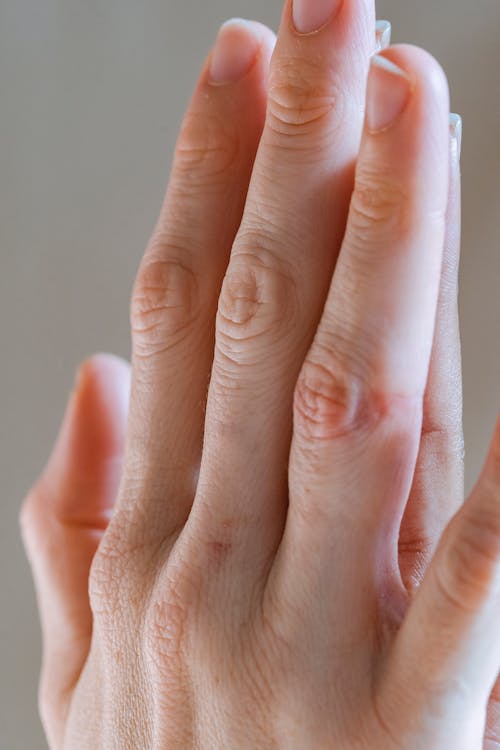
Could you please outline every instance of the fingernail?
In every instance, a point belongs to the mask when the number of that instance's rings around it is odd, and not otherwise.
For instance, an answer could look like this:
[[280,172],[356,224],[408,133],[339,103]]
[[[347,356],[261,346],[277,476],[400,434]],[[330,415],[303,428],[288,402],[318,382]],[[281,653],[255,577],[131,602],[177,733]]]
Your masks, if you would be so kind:
[[293,19],[296,30],[300,33],[311,33],[318,30],[325,25],[336,13],[342,4],[342,0],[293,0]]
[[462,123],[462,119],[460,115],[453,112],[450,116],[450,132],[452,137],[456,143],[458,158],[460,159],[461,154],[462,138],[463,127]]
[[390,46],[391,41],[392,27],[390,22],[386,20],[378,20],[376,23],[376,44],[377,52],[385,49]]
[[411,80],[408,74],[385,57],[376,54],[372,59],[368,82],[366,109],[367,127],[373,132],[384,130],[390,126],[404,110],[409,100],[411,89]]
[[210,66],[210,81],[215,84],[234,83],[241,79],[251,69],[261,45],[261,38],[255,24],[250,21],[238,18],[234,18],[224,23],[220,28],[212,54]]

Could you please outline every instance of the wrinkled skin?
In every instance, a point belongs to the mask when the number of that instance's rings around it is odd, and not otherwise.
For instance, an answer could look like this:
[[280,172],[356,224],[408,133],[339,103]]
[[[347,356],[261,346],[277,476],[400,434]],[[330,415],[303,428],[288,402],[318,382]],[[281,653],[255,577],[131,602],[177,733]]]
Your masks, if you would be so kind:
[[[81,367],[56,447],[22,507],[22,531],[37,586],[44,640],[40,707],[51,750],[200,749],[480,750],[500,747],[496,681],[499,668],[500,425],[477,484],[464,504],[457,285],[460,224],[458,143],[449,133],[448,85],[439,66],[425,51],[398,45],[381,53],[404,73],[396,74],[368,61],[375,50],[374,9],[370,0],[346,0],[318,33],[300,34],[293,24],[291,2],[286,2],[276,50],[274,34],[259,24],[225,27],[226,40],[252,61],[238,81],[214,81],[214,51],[207,60],[182,127],[164,206],[139,269],[131,301],[132,365],[109,355],[94,355]],[[380,127],[395,86],[406,95],[397,116]]]

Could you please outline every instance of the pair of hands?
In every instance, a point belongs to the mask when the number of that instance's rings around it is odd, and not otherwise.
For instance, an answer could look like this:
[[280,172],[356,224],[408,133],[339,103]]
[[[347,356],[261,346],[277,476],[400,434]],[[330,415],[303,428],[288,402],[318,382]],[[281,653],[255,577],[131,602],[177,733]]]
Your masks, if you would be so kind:
[[[409,46],[392,47],[376,57],[374,8],[371,0],[286,0],[277,46],[273,32],[258,23],[233,22],[224,26],[202,72],[180,134],[165,203],[142,262],[131,297],[132,365],[103,354],[83,364],[53,454],[22,507],[22,529],[37,588],[45,644],[39,703],[52,750],[147,748],[414,749],[492,750],[500,745],[500,721],[495,684],[499,668],[500,427],[476,487],[463,505],[463,457],[457,291],[459,240],[459,146],[456,119],[450,140],[448,90],[442,70],[426,52]],[[378,26],[380,43],[387,43],[388,26]]]

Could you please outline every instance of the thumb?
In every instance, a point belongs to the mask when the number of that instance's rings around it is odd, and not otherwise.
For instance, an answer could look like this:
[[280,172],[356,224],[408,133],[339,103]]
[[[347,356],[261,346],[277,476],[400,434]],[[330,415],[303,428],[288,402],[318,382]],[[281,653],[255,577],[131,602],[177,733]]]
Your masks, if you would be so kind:
[[79,370],[55,445],[45,468],[23,503],[20,518],[23,539],[34,577],[43,635],[43,659],[39,693],[40,709],[47,733],[57,748],[61,741],[64,717],[71,691],[87,658],[92,630],[92,618],[88,596],[88,576],[93,557],[111,514],[121,475],[130,387],[130,365],[114,355],[98,354],[85,361]]

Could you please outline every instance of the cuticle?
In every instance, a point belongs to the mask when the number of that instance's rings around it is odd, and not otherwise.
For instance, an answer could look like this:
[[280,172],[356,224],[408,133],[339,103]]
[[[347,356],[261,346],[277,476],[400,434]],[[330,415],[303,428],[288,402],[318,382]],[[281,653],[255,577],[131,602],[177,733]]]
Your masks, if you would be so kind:
[[291,29],[296,36],[300,38],[304,38],[316,36],[326,29],[340,14],[344,6],[344,0],[341,1],[336,9],[322,26],[309,32],[300,32],[296,27],[293,18],[293,0],[290,0],[290,12],[289,17]]

